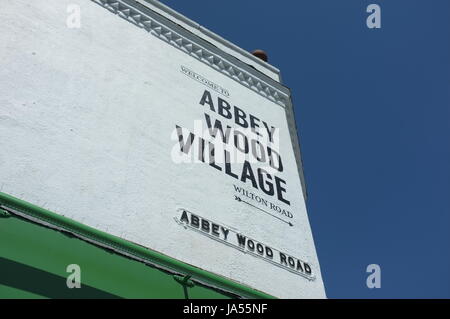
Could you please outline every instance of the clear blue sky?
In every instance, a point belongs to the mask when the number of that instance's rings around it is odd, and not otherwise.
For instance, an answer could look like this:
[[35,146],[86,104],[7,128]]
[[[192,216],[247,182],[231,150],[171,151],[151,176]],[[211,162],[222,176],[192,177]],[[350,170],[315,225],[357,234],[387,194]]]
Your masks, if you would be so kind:
[[[284,84],[292,89],[309,193],[308,208],[327,293],[329,298],[450,298],[450,0],[282,0],[278,1],[250,0],[209,1],[203,0],[164,0],[162,2],[247,50],[261,48],[267,51],[271,63],[281,69]],[[366,25],[366,6],[372,3],[381,5],[381,29],[368,29]],[[380,264],[382,273],[380,289],[367,289],[366,284],[366,265]]]

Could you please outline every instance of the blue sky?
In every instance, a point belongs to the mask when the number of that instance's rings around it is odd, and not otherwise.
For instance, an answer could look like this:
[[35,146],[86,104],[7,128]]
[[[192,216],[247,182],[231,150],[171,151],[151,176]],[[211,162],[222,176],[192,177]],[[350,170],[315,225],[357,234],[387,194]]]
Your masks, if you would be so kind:
[[[164,0],[162,2],[247,50],[261,48],[268,51],[270,62],[281,70],[284,84],[292,89],[309,195],[307,204],[328,298],[450,298],[450,0],[371,0],[282,0],[278,1],[250,0],[207,1],[203,0]],[[366,25],[366,8],[371,2],[381,6],[381,29],[368,29]],[[378,263],[381,267],[381,289],[368,289],[366,285],[366,266]]]

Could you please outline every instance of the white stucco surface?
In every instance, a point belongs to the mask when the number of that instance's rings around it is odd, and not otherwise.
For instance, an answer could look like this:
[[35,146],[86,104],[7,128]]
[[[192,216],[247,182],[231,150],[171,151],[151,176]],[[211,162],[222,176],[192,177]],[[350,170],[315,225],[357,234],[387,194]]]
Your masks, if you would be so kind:
[[[80,30],[66,27],[67,7],[72,1],[60,0],[2,1],[0,12],[0,145],[0,191],[7,193],[106,232],[150,248],[185,262],[281,298],[323,298],[325,294],[298,173],[284,108],[183,52],[88,0],[76,0],[82,10]],[[292,202],[289,206],[203,163],[175,164],[171,155],[178,142],[172,137],[176,124],[193,132],[195,119],[204,123],[204,113],[233,127],[235,122],[220,117],[198,103],[206,86],[180,72],[181,65],[188,68],[228,90],[231,96],[222,98],[280,129],[280,151],[285,170],[278,175],[287,183],[286,197]],[[185,209],[307,262],[311,265],[315,279],[311,280],[181,226],[176,222],[180,209]],[[292,227],[250,206],[235,201],[235,184],[290,210],[293,214]],[[211,89],[214,99],[219,95]]]

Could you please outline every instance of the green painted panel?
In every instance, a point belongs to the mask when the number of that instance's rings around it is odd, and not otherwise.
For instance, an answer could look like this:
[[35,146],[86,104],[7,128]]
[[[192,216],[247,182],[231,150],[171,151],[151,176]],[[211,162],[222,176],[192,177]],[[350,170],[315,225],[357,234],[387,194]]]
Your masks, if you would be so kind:
[[[101,231],[19,199],[4,193],[0,192],[0,221],[11,221],[5,223],[2,232],[4,241],[0,241],[0,257],[4,256],[3,263],[11,269],[17,266],[25,270],[27,275],[35,276],[39,272],[47,272],[56,276],[63,277],[68,275],[62,271],[76,260],[80,263],[84,262],[83,267],[88,265],[88,277],[83,279],[89,293],[86,297],[90,296],[94,291],[98,282],[102,285],[103,292],[110,295],[125,297],[142,298],[169,298],[165,295],[169,293],[171,298],[183,298],[187,295],[183,286],[183,295],[179,297],[180,291],[173,288],[173,276],[167,273],[135,261],[139,260],[168,269],[173,273],[191,277],[194,282],[207,284],[215,287],[220,287],[221,294],[214,289],[201,287],[191,288],[191,298],[198,296],[203,297],[216,298],[228,296],[241,296],[247,298],[274,298],[274,297],[213,273],[182,262],[176,259]],[[48,290],[46,294],[53,295],[68,294],[61,291],[58,279],[52,276],[52,283],[58,282],[52,291]],[[133,283],[155,287],[150,291],[145,290],[135,295],[136,289],[132,287]],[[99,244],[112,250],[101,249],[82,240]],[[78,297],[79,291],[68,296]],[[45,228],[42,224],[49,225],[51,229]],[[97,298],[102,292],[95,291]],[[112,259],[108,260],[105,256],[109,254]],[[15,261],[18,265],[14,266],[10,263]],[[132,259],[124,258],[124,254]],[[222,294],[222,290],[230,292]],[[119,283],[114,281],[117,276]],[[53,230],[58,228],[61,232]],[[38,223],[30,222],[30,219]],[[90,285],[90,279],[94,284]]]
[[[38,297],[63,298],[185,298],[183,286],[176,281],[170,274],[137,261],[132,260],[63,233],[16,217],[0,218],[0,298],[34,298]],[[68,274],[65,269],[71,264],[78,264],[81,269],[81,289],[67,289],[66,281]],[[227,298],[227,296],[219,293],[214,290],[196,285],[192,288],[188,288],[189,298]]]
[[0,299],[45,299],[45,297],[32,293],[23,290],[10,287],[3,285],[0,284]]

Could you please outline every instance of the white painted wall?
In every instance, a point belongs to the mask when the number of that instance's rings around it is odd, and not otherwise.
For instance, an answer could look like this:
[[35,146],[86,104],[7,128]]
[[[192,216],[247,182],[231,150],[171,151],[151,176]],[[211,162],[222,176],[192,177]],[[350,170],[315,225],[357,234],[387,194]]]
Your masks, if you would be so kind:
[[[98,229],[150,248],[185,262],[232,279],[281,298],[321,298],[325,296],[320,270],[311,233],[292,146],[283,108],[217,71],[88,0],[76,0],[82,11],[82,29],[66,28],[66,9],[71,0],[17,0],[2,2],[0,13],[0,61],[0,190]],[[181,64],[231,91],[229,101],[280,128],[282,155],[286,171],[281,175],[287,182],[295,226],[290,229],[272,218],[234,200],[233,183],[253,189],[204,164],[175,164],[170,156],[176,142],[170,137],[176,124],[193,130],[194,120],[202,120],[206,108],[198,104],[205,87],[180,72]],[[311,281],[182,227],[175,222],[180,207],[238,231],[310,263],[317,279]]]

